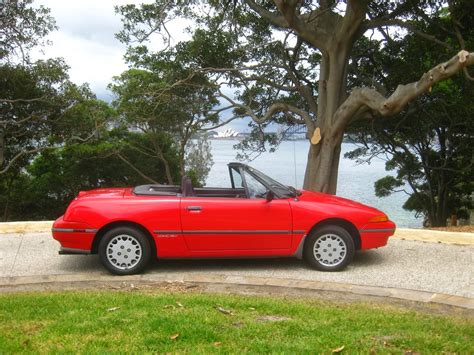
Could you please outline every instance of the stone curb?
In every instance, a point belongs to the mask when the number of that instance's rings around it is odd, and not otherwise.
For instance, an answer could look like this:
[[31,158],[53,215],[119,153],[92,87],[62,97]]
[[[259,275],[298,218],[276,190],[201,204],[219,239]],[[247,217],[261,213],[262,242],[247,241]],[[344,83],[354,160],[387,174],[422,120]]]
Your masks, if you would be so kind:
[[474,233],[458,232],[440,231],[420,229],[409,229],[401,228],[397,229],[395,235],[392,237],[403,240],[408,240],[430,242],[449,244],[474,245]]
[[[414,229],[409,229],[401,228],[396,230],[396,232],[393,238],[404,240],[419,241],[450,244],[469,245],[474,245],[474,233],[436,231],[432,230]],[[45,232],[50,232],[54,221],[40,221],[38,222],[6,222],[0,223],[0,234],[9,233],[22,233]]]
[[0,223],[0,234],[11,233],[22,233],[45,232],[50,232],[52,228],[54,221],[30,221],[26,222],[4,222]]
[[174,273],[170,275],[148,274],[128,276],[96,275],[73,274],[67,275],[24,276],[0,278],[0,292],[18,289],[25,286],[57,285],[62,283],[77,284],[92,282],[105,282],[176,283],[189,283],[209,285],[219,284],[257,287],[266,286],[281,288],[300,289],[317,292],[321,291],[341,293],[372,297],[381,297],[432,304],[453,306],[473,310],[474,306],[474,299],[459,296],[414,290],[349,284],[329,282],[297,280],[281,278],[273,278],[249,276],[237,276],[179,273]]

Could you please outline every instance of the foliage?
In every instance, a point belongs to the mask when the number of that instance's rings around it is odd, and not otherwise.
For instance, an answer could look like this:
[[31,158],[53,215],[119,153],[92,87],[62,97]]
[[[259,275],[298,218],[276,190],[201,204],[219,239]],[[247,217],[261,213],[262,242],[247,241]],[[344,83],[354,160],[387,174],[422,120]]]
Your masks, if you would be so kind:
[[[241,147],[261,151],[267,148],[263,142],[277,144],[279,140],[271,140],[263,130],[269,121],[287,126],[306,125],[308,140],[318,131],[321,138],[311,143],[303,188],[335,194],[341,141],[348,125],[352,121],[361,122],[371,118],[396,114],[422,93],[417,87],[429,89],[427,77],[420,79],[416,84],[403,87],[396,93],[388,96],[389,91],[379,91],[380,75],[370,63],[377,60],[380,53],[407,33],[414,33],[425,41],[446,49],[442,60],[453,57],[446,65],[452,75],[474,61],[464,64],[455,56],[462,38],[456,38],[455,25],[444,26],[434,34],[426,32],[427,26],[445,16],[452,2],[435,0],[402,2],[384,1],[256,1],[251,0],[231,1],[207,1],[185,0],[177,2],[158,0],[153,3],[139,6],[129,5],[118,8],[124,24],[123,31],[117,36],[124,41],[137,44],[128,53],[137,60],[154,52],[143,43],[156,43],[155,36],[160,35],[168,52],[176,51],[176,58],[182,58],[187,67],[206,77],[219,90],[221,122],[231,111],[232,118],[251,118],[252,139],[261,142],[245,142]],[[173,46],[167,25],[178,19],[185,19],[193,24],[189,29],[191,39]],[[437,82],[445,78],[441,75],[430,76]],[[403,83],[417,77],[403,77]],[[376,32],[382,40],[371,39]],[[445,32],[449,33],[450,41],[444,40]],[[366,86],[356,89],[354,83]],[[158,54],[163,47],[153,48]],[[440,62],[431,62],[432,67]]]
[[430,314],[427,310],[419,311],[403,309],[395,306],[354,302],[335,302],[307,299],[256,297],[203,294],[163,293],[158,290],[149,290],[145,292],[135,289],[134,292],[106,292],[90,291],[4,294],[0,295],[0,353],[37,352],[43,353],[58,352],[100,353],[117,351],[147,353],[330,353],[344,346],[344,352],[355,353],[415,353],[419,352],[436,353],[472,353],[474,349],[472,340],[474,327],[472,317],[453,314]]
[[[395,171],[395,175],[388,176],[376,182],[375,189],[377,196],[387,196],[395,192],[406,192],[409,197],[404,205],[405,209],[424,215],[431,226],[444,226],[448,217],[454,214],[460,217],[466,218],[468,209],[472,207],[472,195],[474,191],[474,163],[472,149],[474,134],[473,103],[474,85],[458,77],[447,80],[436,85],[418,101],[413,103],[397,117],[375,120],[366,124],[358,124],[352,128],[358,133],[354,137],[363,147],[347,155],[352,158],[366,161],[376,157],[385,157],[387,170]],[[383,53],[378,53],[376,61],[360,63],[360,70],[379,73],[379,81],[389,90],[394,90],[398,82],[406,81],[408,77],[420,76],[436,63],[446,54],[447,50],[442,50],[435,44],[420,40],[417,36],[409,35],[390,44]],[[466,10],[460,17],[446,17],[435,20],[425,29],[427,33],[438,33],[440,26],[447,27],[453,22],[459,23],[463,40],[466,45],[474,46],[474,32],[470,24],[474,19],[473,11],[466,11],[470,6],[474,12],[474,4],[469,2],[457,5]],[[446,33],[445,41],[450,41],[451,37]],[[388,76],[386,68],[391,68]],[[359,52],[366,50],[360,47]],[[459,13],[455,8],[453,13]]]
[[[0,149],[0,173],[4,173],[15,164],[19,167],[25,166],[34,155],[42,150],[55,148],[58,144],[71,143],[80,143],[90,138],[96,129],[105,124],[109,117],[94,114],[100,109],[94,106],[104,105],[97,101],[87,86],[78,86],[68,81],[67,67],[61,59],[51,59],[46,61],[39,61],[27,66],[6,64],[0,67],[0,123],[0,134],[4,140],[3,149]],[[86,115],[80,125],[75,123],[79,114]]]
[[[102,131],[99,137],[80,145],[69,145],[61,149],[45,150],[38,155],[25,171],[8,172],[0,182],[0,219],[7,220],[47,220],[54,219],[63,214],[68,205],[77,195],[79,191],[105,187],[128,187],[153,182],[166,182],[166,175],[162,162],[146,155],[135,149],[135,145],[148,145],[150,140],[142,133],[132,132],[119,128],[109,131]],[[168,149],[163,152],[171,164],[174,177],[178,179],[178,159],[175,151]],[[135,169],[139,169],[142,175],[138,174]]]
[[[207,126],[215,123],[216,117],[212,114],[211,109],[217,102],[213,95],[214,89],[207,84],[204,76],[194,74],[182,65],[180,56],[186,55],[186,52],[178,54],[174,51],[166,51],[156,54],[149,54],[146,47],[130,48],[128,55],[128,60],[134,67],[115,78],[113,84],[109,86],[116,95],[115,105],[122,117],[123,124],[131,129],[136,129],[147,133],[149,138],[156,138],[159,132],[162,136],[167,135],[178,152],[179,160],[179,169],[181,176],[186,173],[186,165],[191,165],[205,167],[200,163],[205,158],[196,154],[200,152],[210,154],[209,150],[198,149],[190,155],[189,150],[191,146],[190,141],[195,134]],[[162,153],[161,142],[154,140],[153,149],[146,151],[167,165]],[[202,185],[207,174],[203,169],[202,171],[195,171],[196,177]],[[172,184],[176,182],[168,173],[168,183]],[[175,85],[182,80],[186,80],[186,85]],[[190,163],[187,158],[197,159]]]
[[[57,218],[80,190],[112,186],[129,186],[144,183],[159,183],[179,179],[179,155],[170,135],[163,132],[170,127],[166,119],[151,124],[152,130],[140,131],[140,113],[121,110],[122,117],[105,102],[98,100],[86,85],[78,86],[70,81],[67,73],[68,67],[62,59],[53,59],[31,62],[29,56],[30,49],[46,44],[44,37],[55,28],[54,20],[49,14],[49,10],[41,6],[32,8],[30,0],[1,1],[0,53],[0,220],[50,219]],[[129,86],[146,85],[151,72],[132,70],[122,76]],[[129,96],[125,100],[137,102],[143,109],[152,107],[138,93],[133,97]],[[157,149],[160,153],[160,160],[148,153]],[[168,112],[166,118],[172,117],[177,112]],[[183,106],[188,102],[182,101],[175,104]],[[132,121],[135,125],[125,125]],[[187,97],[192,101],[192,94]]]
[[[90,139],[96,129],[105,124],[107,117],[96,117],[93,107],[99,103],[86,85],[80,86],[71,83],[67,73],[68,68],[62,59],[52,59],[29,62],[29,52],[32,48],[44,44],[44,37],[55,28],[54,21],[49,14],[49,10],[41,6],[33,8],[30,0],[11,1],[7,0],[0,4],[2,12],[0,35],[0,175],[11,169],[22,170],[40,152],[46,149],[54,149],[61,145],[71,143],[78,144]],[[89,106],[87,113],[89,121],[86,129],[72,123],[80,112],[84,111],[84,106]],[[19,52],[22,60],[17,59]]]
[[56,28],[54,19],[50,15],[50,10],[42,6],[34,8],[30,7],[34,0],[4,0],[0,2],[0,62],[11,60],[14,57],[20,56],[23,61],[28,61],[29,57],[29,51],[34,47],[44,45],[44,37],[51,31]]
[[185,151],[187,151],[185,159],[186,163],[186,173],[191,179],[194,186],[204,186],[206,180],[214,162],[213,162],[210,143],[206,135],[201,135],[189,141]]
[[[0,2],[0,220],[49,219],[57,218],[80,190],[112,186],[128,186],[146,183],[171,183],[178,180],[183,165],[184,147],[201,122],[196,121],[216,102],[206,97],[210,89],[178,88],[174,91],[160,90],[168,83],[189,74],[168,56],[153,58],[142,62],[120,76],[113,87],[119,95],[117,103],[118,113],[105,102],[98,100],[86,85],[78,86],[70,81],[67,72],[69,68],[61,58],[30,62],[30,49],[47,44],[44,37],[56,27],[48,9],[41,6],[33,7],[31,0],[7,1]],[[203,179],[207,173],[205,166],[197,164],[196,179]],[[178,144],[180,134],[187,135],[182,147]],[[196,83],[203,78],[194,77]]]

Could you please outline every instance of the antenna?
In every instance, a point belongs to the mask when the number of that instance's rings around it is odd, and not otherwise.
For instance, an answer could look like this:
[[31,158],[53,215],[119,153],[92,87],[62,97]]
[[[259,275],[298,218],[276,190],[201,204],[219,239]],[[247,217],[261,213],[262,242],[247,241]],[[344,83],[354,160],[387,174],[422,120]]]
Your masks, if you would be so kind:
[[294,125],[285,130],[281,130],[281,139],[289,140],[293,140],[294,170],[295,188],[297,188],[297,176],[296,155],[296,140],[298,139],[298,135],[305,134],[306,132],[306,126],[304,125]]

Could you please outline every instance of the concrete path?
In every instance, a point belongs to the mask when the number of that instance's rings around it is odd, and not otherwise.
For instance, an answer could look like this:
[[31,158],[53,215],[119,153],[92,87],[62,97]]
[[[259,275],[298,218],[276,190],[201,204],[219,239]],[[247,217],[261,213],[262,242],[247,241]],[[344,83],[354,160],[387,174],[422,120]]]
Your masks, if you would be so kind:
[[[344,272],[330,273],[321,272],[310,269],[301,261],[294,259],[210,260],[199,260],[161,261],[153,263],[149,268],[145,276],[171,279],[184,274],[191,278],[204,274],[208,277],[261,278],[278,280],[341,283],[353,285],[422,291],[463,297],[474,299],[474,245],[453,245],[392,239],[387,247],[358,253],[350,266]],[[98,278],[109,277],[96,255],[87,256],[77,255],[58,255],[59,244],[51,238],[50,233],[0,234],[0,278],[5,282],[11,278],[21,276],[31,280],[43,278],[39,276],[70,275],[76,277]]]
[[[432,242],[448,244],[453,244],[474,245],[474,233],[453,232],[428,230],[424,229],[415,229],[397,228],[395,234],[392,238],[397,239]],[[50,232],[54,221],[33,221],[31,222],[6,222],[0,223],[0,234],[5,233],[21,233],[44,232]]]

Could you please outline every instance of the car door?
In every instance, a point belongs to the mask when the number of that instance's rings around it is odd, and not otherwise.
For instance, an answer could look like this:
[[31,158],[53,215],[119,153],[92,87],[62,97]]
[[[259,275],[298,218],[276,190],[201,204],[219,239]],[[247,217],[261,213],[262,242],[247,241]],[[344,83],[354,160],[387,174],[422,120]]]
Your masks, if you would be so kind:
[[[274,199],[269,201],[261,194],[262,190],[257,188],[259,182],[250,175],[245,175],[244,183],[248,192],[248,186],[255,184],[253,192],[248,193],[247,198],[192,197],[183,197],[181,201],[181,220],[183,233],[187,247],[196,255],[217,255],[221,256],[244,255],[286,255],[291,248],[292,234],[292,221],[291,210],[288,199]],[[233,185],[238,187],[239,183],[234,175]]]

